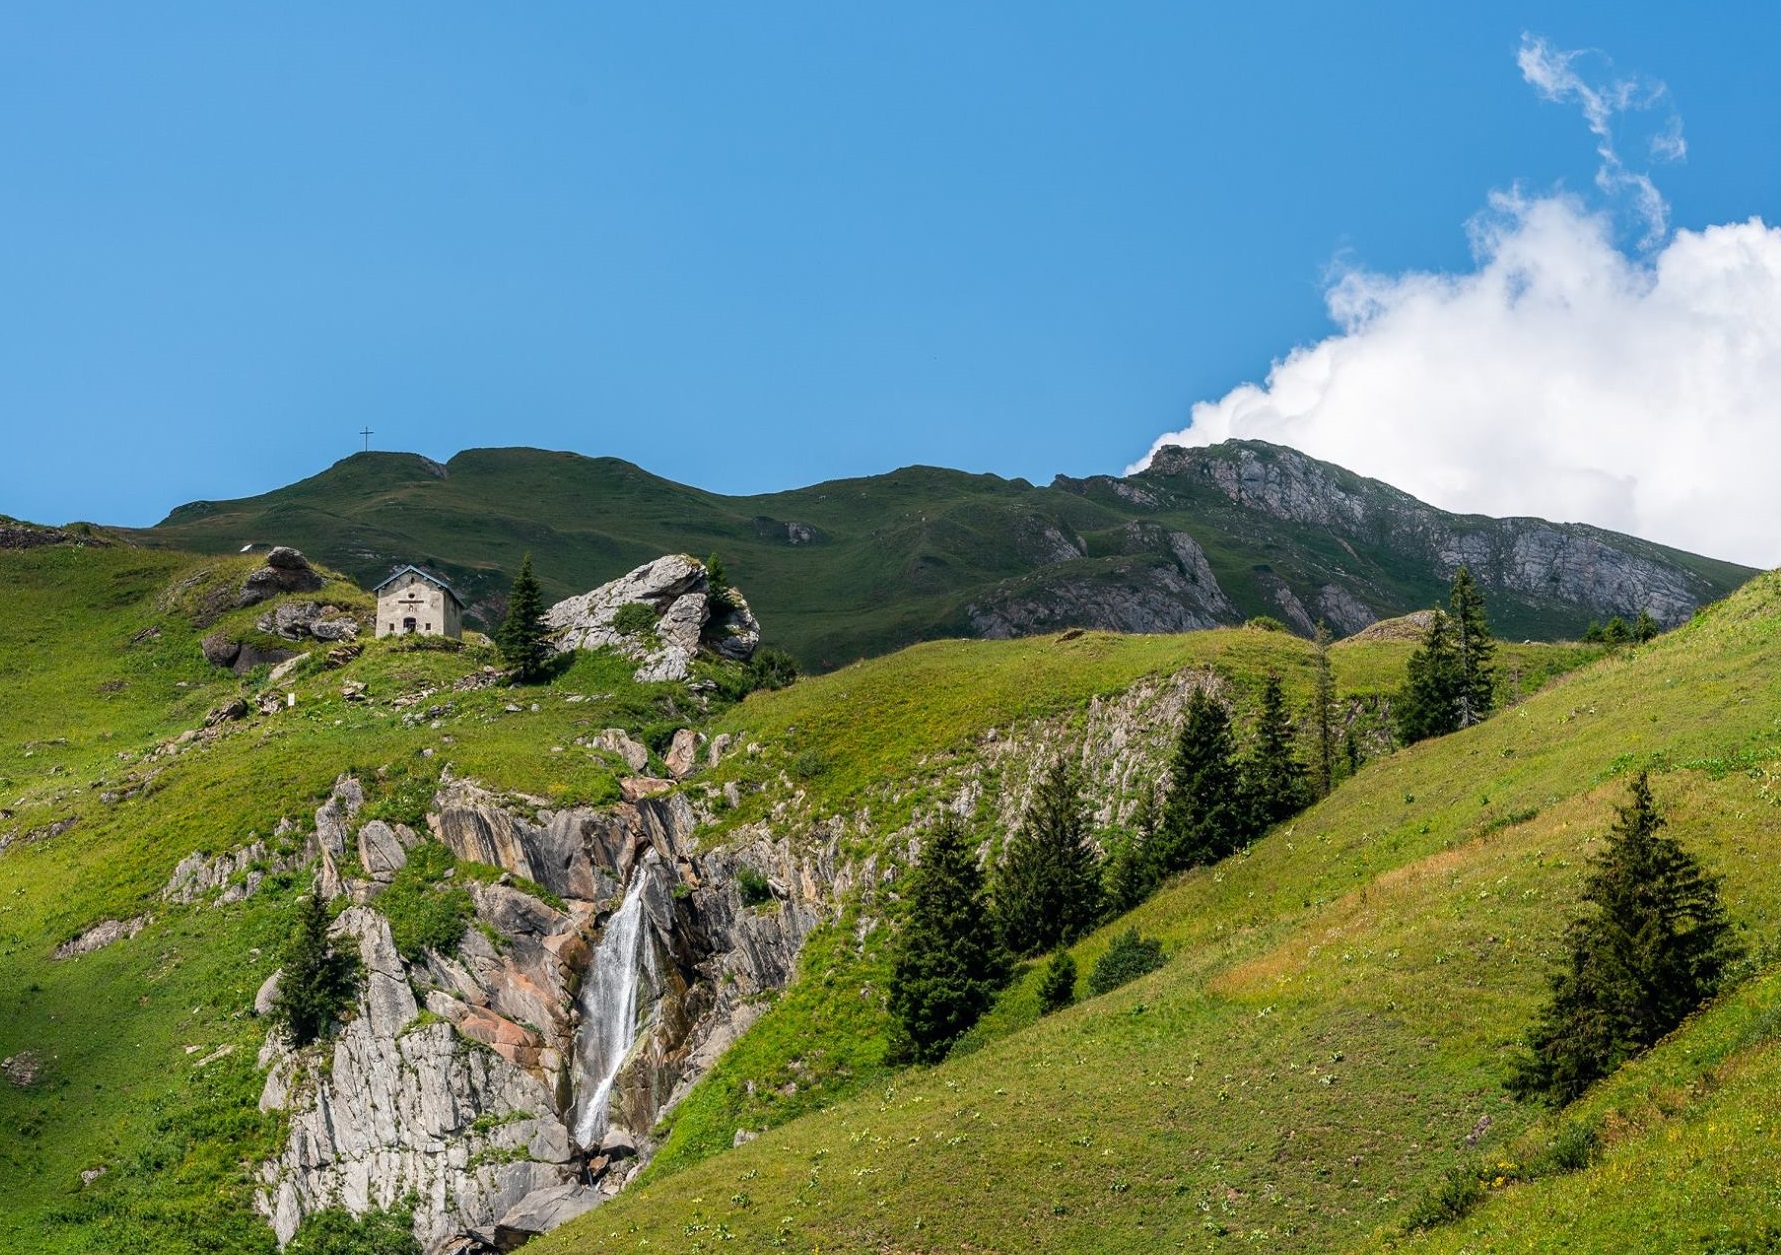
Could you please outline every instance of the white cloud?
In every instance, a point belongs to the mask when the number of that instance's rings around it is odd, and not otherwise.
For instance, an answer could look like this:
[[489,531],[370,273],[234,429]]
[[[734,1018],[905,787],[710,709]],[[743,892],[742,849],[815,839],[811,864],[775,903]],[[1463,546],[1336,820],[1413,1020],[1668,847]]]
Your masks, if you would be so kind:
[[[1757,219],[1674,234],[1658,247],[1630,252],[1616,244],[1613,214],[1566,195],[1530,196],[1498,193],[1470,226],[1476,265],[1460,274],[1343,271],[1330,283],[1326,303],[1339,332],[1276,361],[1265,380],[1193,406],[1190,424],[1155,444],[1203,445],[1234,437],[1274,441],[1376,477],[1450,510],[1583,521],[1756,566],[1781,564],[1781,231]],[[1654,90],[1649,85],[1578,89],[1574,58],[1529,40],[1520,57],[1524,74],[1541,92],[1577,97],[1593,130]]]

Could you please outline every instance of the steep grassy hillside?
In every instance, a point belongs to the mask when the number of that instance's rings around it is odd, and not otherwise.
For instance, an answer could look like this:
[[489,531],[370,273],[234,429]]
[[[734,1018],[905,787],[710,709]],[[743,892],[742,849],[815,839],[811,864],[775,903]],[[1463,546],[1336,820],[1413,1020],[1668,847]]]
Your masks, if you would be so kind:
[[359,453],[296,485],[247,500],[185,504],[140,538],[147,543],[225,554],[254,542],[290,543],[371,585],[399,562],[422,562],[451,576],[488,621],[523,553],[533,552],[548,593],[558,597],[586,590],[664,552],[720,553],[767,626],[768,635],[811,668],[825,670],[923,639],[1044,632],[1074,625],[1160,632],[1274,615],[1306,634],[1320,615],[1341,629],[1427,606],[1443,596],[1455,562],[1469,560],[1494,599],[1498,627],[1506,637],[1577,636],[1589,620],[1651,608],[1668,621],[1740,584],[1752,571],[1589,528],[1448,515],[1381,484],[1272,446],[1235,442],[1167,461],[1130,479],[1060,479],[1049,487],[922,466],[761,496],[727,497],[672,483],[622,461],[526,449],[472,450],[441,464],[409,454]]
[[[1778,930],[1768,866],[1781,825],[1767,773],[1781,773],[1781,691],[1773,677],[1781,589],[1768,577],[1676,634],[1585,667],[1473,732],[1373,762],[1318,809],[1225,866],[1182,878],[1133,918],[1170,945],[1171,965],[1131,988],[1039,1021],[1029,981],[1017,984],[950,1064],[901,1074],[883,1064],[882,926],[858,906],[812,938],[797,982],[679,1108],[664,1150],[645,1182],[542,1249],[711,1249],[726,1231],[749,1245],[794,1249],[1159,1249],[1256,1241],[1303,1249],[1380,1241],[1445,1169],[1543,1136],[1536,1116],[1502,1099],[1504,1051],[1530,1014],[1581,864],[1632,766],[1651,763],[1679,833],[1727,875],[1730,903],[1762,955]],[[892,871],[933,809],[972,787],[990,826],[1000,745],[1070,743],[1137,693],[1164,698],[1178,676],[1212,674],[1242,705],[1264,671],[1280,671],[1296,701],[1310,685],[1311,649],[1292,635],[1258,630],[931,644],[731,705],[680,685],[636,686],[616,660],[590,655],[536,689],[466,688],[488,658],[383,641],[338,670],[313,659],[290,680],[297,705],[178,742],[225,698],[264,691],[264,673],[239,678],[204,664],[196,643],[209,630],[251,631],[254,616],[221,599],[253,561],[58,545],[0,555],[0,657],[11,669],[0,695],[0,1058],[30,1063],[0,1079],[0,1251],[270,1251],[270,1232],[249,1210],[254,1166],[281,1138],[276,1120],[258,1114],[260,1024],[245,1012],[287,932],[302,874],[277,875],[245,903],[180,906],[158,892],[181,857],[236,848],[312,811],[346,769],[366,781],[372,814],[416,822],[444,770],[554,802],[613,800],[624,767],[576,739],[616,724],[657,746],[679,725],[734,736],[739,749],[687,787],[717,814],[703,840],[761,826],[802,839],[834,835],[842,857]],[[1711,1110],[1700,1144],[1724,1148],[1723,1127],[1751,1132],[1771,1022],[1755,985],[1714,1015],[1696,1053],[1618,1080],[1608,1156],[1584,1174],[1504,1186],[1467,1223],[1510,1233],[1526,1216],[1614,1197],[1624,1227],[1642,1204],[1612,1171],[1629,1154],[1673,1155],[1678,1192],[1703,1171],[1677,1148],[1674,1119]],[[1358,729],[1375,729],[1409,646],[1386,642],[1338,646],[1334,666]],[[1515,645],[1502,658],[1525,693],[1599,651]],[[146,916],[143,932],[76,960],[52,952],[99,920]],[[1721,1179],[1726,1196],[1701,1222],[1741,1224],[1749,1190]],[[1077,948],[1084,970],[1107,941],[1103,931]],[[732,1152],[735,1130],[768,1131]]]
[[[360,773],[377,816],[418,823],[445,769],[556,803],[617,801],[623,764],[574,743],[587,730],[620,725],[647,739],[706,718],[703,701],[681,684],[634,685],[627,662],[586,654],[545,687],[454,689],[493,659],[484,651],[446,652],[401,641],[371,642],[358,660],[333,671],[312,660],[288,685],[297,705],[180,742],[224,699],[265,690],[264,668],[242,679],[207,665],[197,644],[206,629],[247,631],[262,609],[216,611],[255,562],[113,548],[52,547],[0,554],[0,662],[7,670],[0,688],[0,1058],[13,1062],[0,1082],[0,1251],[271,1251],[271,1232],[251,1210],[252,1167],[278,1144],[278,1122],[255,1109],[263,1078],[254,1065],[266,1028],[247,1014],[258,986],[276,965],[306,873],[273,875],[253,898],[225,907],[164,902],[158,893],[181,858],[232,851],[258,837],[280,851],[280,820],[305,821],[344,770]],[[79,958],[56,960],[54,950],[98,922],[151,916],[141,933]],[[366,685],[364,700],[342,695],[352,681]]]
[[[937,1068],[877,1078],[872,1089],[652,1181],[542,1242],[541,1251],[758,1249],[1011,1250],[1341,1249],[1390,1243],[1417,1201],[1453,1168],[1526,1159],[1558,1126],[1542,1110],[1510,1102],[1501,1087],[1516,1040],[1536,1011],[1581,874],[1635,768],[1649,767],[1675,834],[1721,875],[1755,971],[1766,972],[1781,938],[1781,889],[1770,872],[1781,843],[1781,578],[1767,575],[1679,632],[1576,673],[1477,729],[1374,762],[1327,801],[1240,857],[1193,874],[1076,949],[1085,971],[1114,929],[1134,924],[1168,945],[1169,965],[1132,986],[1037,1020],[1030,978],[1009,992],[969,1051]],[[1598,1088],[1564,1119],[1599,1121],[1607,1153],[1591,1168],[1516,1185],[1513,1170],[1460,1228],[1414,1239],[1439,1250],[1630,1249],[1655,1232],[1663,1249],[1768,1250],[1773,1202],[1773,978],[1765,974],[1695,1021],[1650,1059]]]

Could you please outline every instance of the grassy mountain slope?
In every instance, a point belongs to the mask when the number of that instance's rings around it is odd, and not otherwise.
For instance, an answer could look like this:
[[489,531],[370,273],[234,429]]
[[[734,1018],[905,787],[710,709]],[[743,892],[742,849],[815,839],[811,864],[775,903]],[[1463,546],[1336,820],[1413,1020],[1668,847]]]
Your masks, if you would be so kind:
[[[263,1078],[253,1065],[266,1028],[247,1014],[258,986],[274,968],[305,874],[274,876],[257,895],[229,907],[183,906],[158,897],[176,863],[195,851],[218,854],[273,835],[282,818],[305,822],[343,770],[364,778],[375,814],[417,822],[445,769],[559,803],[617,801],[623,764],[573,745],[585,729],[621,726],[643,735],[704,719],[698,700],[683,684],[633,685],[630,664],[590,654],[518,705],[507,688],[454,692],[452,684],[493,659],[474,647],[459,654],[378,641],[345,668],[298,671],[295,708],[229,725],[216,737],[171,745],[224,699],[265,687],[264,669],[241,679],[205,664],[196,643],[206,629],[247,631],[264,606],[210,620],[211,592],[232,589],[256,562],[117,548],[56,547],[0,553],[0,658],[7,669],[0,701],[0,1059],[31,1061],[28,1085],[0,1078],[0,1251],[272,1251],[271,1231],[251,1211],[252,1167],[277,1145],[278,1123],[255,1109]],[[140,934],[74,960],[55,960],[54,949],[100,921],[146,915],[154,920]],[[436,719],[410,719],[390,700],[431,690],[449,709]],[[343,684],[366,683],[370,701],[347,701]],[[80,1174],[105,1170],[88,1186]]]
[[[997,611],[1013,607],[1013,620],[1139,628],[1156,615],[1159,579],[1191,599],[1193,579],[1165,538],[1172,531],[1194,536],[1230,606],[1212,617],[1225,622],[1281,613],[1283,588],[1317,616],[1323,589],[1330,586],[1382,617],[1425,606],[1443,595],[1451,567],[1429,546],[1431,530],[1462,535],[1497,524],[1437,512],[1385,486],[1271,446],[1235,443],[1195,454],[1202,459],[1291,458],[1316,471],[1320,484],[1402,524],[1344,533],[1287,516],[1258,497],[1234,500],[1207,476],[1169,465],[1126,479],[1059,480],[1051,487],[921,466],[760,496],[727,497],[672,483],[622,461],[526,449],[470,450],[442,465],[410,454],[360,453],[303,482],[255,498],[183,505],[140,540],[205,552],[235,552],[249,542],[289,543],[371,585],[398,562],[422,562],[450,576],[488,618],[523,553],[531,551],[550,595],[578,593],[664,552],[721,553],[775,639],[810,668],[827,669],[920,640],[981,634]],[[1591,618],[1638,611],[1636,584],[1589,600],[1557,586],[1498,598],[1498,626],[1509,637],[1577,635]],[[1696,601],[1723,595],[1752,573],[1742,568],[1587,529],[1575,528],[1684,581]],[[1521,519],[1509,531],[1521,536],[1538,522]]]
[[[1539,1138],[1545,1113],[1507,1100],[1501,1086],[1512,1046],[1535,1012],[1587,859],[1635,767],[1649,766],[1676,835],[1725,877],[1726,899],[1760,968],[1781,939],[1781,890],[1770,870],[1781,841],[1781,680],[1781,577],[1765,576],[1682,631],[1580,671],[1477,729],[1385,758],[1247,855],[1185,877],[1137,912],[1076,947],[1085,970],[1115,929],[1134,924],[1167,942],[1171,963],[1133,986],[1035,1021],[1030,977],[1004,998],[976,1049],[932,1070],[912,1072],[652,1182],[544,1240],[541,1249],[745,1249],[1014,1250],[1335,1249],[1379,1244],[1449,1169]],[[1604,1114],[1608,1154],[1586,1172],[1503,1187],[1460,1228],[1417,1239],[1439,1249],[1618,1249],[1660,1216],[1665,1248],[1761,1249],[1774,1180],[1759,1169],[1772,1150],[1773,979],[1762,977],[1690,1024],[1662,1051],[1586,1096],[1577,1115]],[[1741,1169],[1744,1137],[1758,1139],[1755,1164]]]
[[[1372,763],[1319,808],[1224,866],[1182,878],[1132,920],[1170,944],[1171,965],[1137,985],[1040,1022],[1029,981],[1013,988],[959,1058],[933,1071],[895,1074],[884,1068],[875,970],[887,931],[853,915],[813,939],[797,982],[687,1102],[651,1178],[543,1248],[711,1249],[726,1230],[750,1245],[796,1249],[1168,1249],[1256,1240],[1302,1250],[1376,1241],[1447,1167],[1541,1134],[1535,1114],[1505,1102],[1497,1085],[1506,1047],[1530,1015],[1581,865],[1631,767],[1650,762],[1679,834],[1727,876],[1729,904],[1765,955],[1781,918],[1767,871],[1781,827],[1768,773],[1781,773],[1775,656],[1781,589],[1767,576],[1679,633],[1587,667],[1475,731]],[[266,683],[210,670],[196,650],[214,591],[240,579],[253,562],[114,548],[55,547],[1,555],[0,658],[15,666],[0,702],[0,1058],[37,1057],[30,1085],[0,1082],[1,1251],[270,1249],[270,1233],[247,1210],[252,1168],[279,1134],[254,1108],[261,1026],[244,1013],[287,928],[298,876],[229,908],[165,904],[156,891],[186,853],[231,849],[315,808],[341,770],[359,771],[377,814],[415,819],[443,768],[542,798],[597,802],[617,796],[618,763],[573,744],[582,731],[618,724],[651,738],[686,722],[755,743],[691,786],[739,785],[741,801],[706,837],[757,821],[797,830],[869,809],[872,823],[846,828],[850,853],[879,852],[942,797],[935,772],[971,766],[989,731],[1049,720],[1066,727],[1134,683],[1211,666],[1241,689],[1272,668],[1301,696],[1309,684],[1309,648],[1289,635],[1257,631],[932,644],[706,713],[684,685],[633,686],[627,668],[592,655],[538,690],[453,690],[484,658],[376,643],[347,668],[297,673],[298,706],[171,752],[159,748],[223,699]],[[1682,1155],[1670,1134],[1700,1111],[1725,1112],[1689,1129],[1715,1155],[1773,1101],[1760,1067],[1771,1024],[1756,985],[1699,1022],[1696,1054],[1623,1079],[1609,1156],[1583,1174],[1505,1187],[1467,1222],[1515,1232],[1567,1190],[1622,1210],[1591,1221],[1606,1236],[1644,1203],[1612,1173],[1619,1154]],[[1392,688],[1408,647],[1384,641],[1334,651],[1342,689],[1362,697]],[[93,922],[153,914],[142,934],[70,962],[50,953]],[[1537,645],[1504,652],[1528,689],[1591,654]],[[1742,1224],[1753,1189],[1732,1179],[1700,1224]],[[1698,1102],[1739,1094],[1737,1108],[1692,1106],[1690,1059],[1721,1070]],[[391,702],[430,689],[452,707],[433,722]],[[777,1126],[740,1150],[716,1153],[737,1127]],[[1678,1192],[1703,1171],[1687,1156],[1674,1161]],[[214,626],[247,631],[256,612],[230,611]],[[1084,970],[1106,942],[1106,930],[1077,947]],[[368,703],[341,695],[347,680],[368,684]]]

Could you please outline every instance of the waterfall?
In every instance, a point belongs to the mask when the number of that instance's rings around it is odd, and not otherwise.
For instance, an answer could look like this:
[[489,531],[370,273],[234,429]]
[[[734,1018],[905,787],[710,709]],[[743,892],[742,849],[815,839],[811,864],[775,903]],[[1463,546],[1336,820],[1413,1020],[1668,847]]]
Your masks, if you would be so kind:
[[578,1144],[590,1150],[597,1147],[606,1130],[611,1090],[637,1034],[637,990],[644,966],[653,962],[652,947],[647,943],[643,897],[652,867],[639,862],[620,908],[608,921],[578,995],[581,1018],[576,1049],[576,1106],[574,1132]]

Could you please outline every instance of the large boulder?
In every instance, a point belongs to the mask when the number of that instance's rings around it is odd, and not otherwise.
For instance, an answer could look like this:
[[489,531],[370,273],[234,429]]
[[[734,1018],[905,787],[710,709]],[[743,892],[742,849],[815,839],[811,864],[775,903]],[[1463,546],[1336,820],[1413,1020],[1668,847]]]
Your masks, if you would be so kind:
[[283,601],[259,618],[259,630],[293,641],[312,639],[331,643],[354,640],[361,628],[350,612],[338,606],[307,600]]
[[292,548],[281,546],[270,550],[264,566],[250,573],[243,582],[237,598],[237,605],[241,607],[256,605],[284,593],[317,591],[325,586],[326,580],[311,567],[304,555]]
[[[639,664],[633,677],[640,682],[683,680],[704,643],[729,659],[741,661],[751,656],[760,639],[760,626],[738,591],[727,590],[720,604],[712,597],[709,574],[703,563],[685,555],[668,555],[639,567],[616,580],[552,606],[546,617],[557,650],[613,648]],[[625,612],[631,605],[645,607],[654,621]]]

